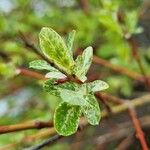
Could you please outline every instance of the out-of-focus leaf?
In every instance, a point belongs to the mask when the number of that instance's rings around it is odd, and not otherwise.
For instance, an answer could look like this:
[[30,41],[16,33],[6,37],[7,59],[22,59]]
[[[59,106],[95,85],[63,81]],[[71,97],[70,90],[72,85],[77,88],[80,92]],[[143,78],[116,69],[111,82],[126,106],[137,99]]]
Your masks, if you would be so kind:
[[73,106],[65,102],[62,102],[57,108],[54,115],[54,126],[56,130],[59,134],[64,136],[68,136],[76,132],[78,127],[79,121],[81,114],[81,107],[79,106]]

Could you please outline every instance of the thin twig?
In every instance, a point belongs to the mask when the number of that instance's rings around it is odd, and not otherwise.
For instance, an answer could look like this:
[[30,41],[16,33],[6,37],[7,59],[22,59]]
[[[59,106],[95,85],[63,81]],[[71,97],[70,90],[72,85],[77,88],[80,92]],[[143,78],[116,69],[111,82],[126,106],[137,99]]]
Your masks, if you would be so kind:
[[[96,56],[93,56],[93,63],[101,65],[111,69],[112,70],[120,74],[126,75],[131,78],[138,81],[143,82],[141,83],[145,82],[144,77],[142,75],[132,71],[120,66],[112,64],[108,61],[103,59]],[[147,79],[150,80],[150,78]]]
[[144,132],[142,130],[139,119],[138,120],[137,114],[133,106],[132,108],[130,103],[130,107],[128,109],[132,122],[134,127],[136,131],[136,136],[139,140],[141,144],[142,149],[144,150],[148,150],[149,149],[147,144],[146,141],[145,137],[144,136]]
[[[150,103],[150,94],[143,96],[142,97],[131,100],[130,103],[132,106],[137,107],[148,104]],[[112,112],[114,115],[122,112],[127,110],[128,109],[128,105],[126,103],[122,103],[122,104],[116,106],[112,106],[111,108]],[[27,127],[25,127],[26,130],[27,128],[28,127],[30,129],[34,129],[37,128],[38,130],[37,125],[34,121],[30,121],[29,123],[29,121],[25,124]],[[102,118],[108,117],[109,115],[109,113],[105,110],[104,109],[101,113]],[[86,119],[84,118],[82,118],[81,121],[81,125],[86,126],[88,123]],[[52,124],[49,122],[46,123],[47,122],[43,122],[43,124],[45,124],[46,128]],[[20,127],[21,125],[22,127],[22,124],[18,124],[13,126],[18,126],[19,128],[19,129],[15,128],[14,129],[15,131],[20,129]],[[8,133],[9,131],[8,129],[5,129],[6,133]],[[6,128],[6,126],[5,126],[1,126],[1,129],[3,129],[3,127],[5,127]],[[7,126],[8,127],[8,128],[12,126],[13,125],[8,126],[10,125]],[[12,128],[10,132],[14,132],[13,131]],[[0,131],[4,133],[4,130],[3,130]],[[106,99],[109,100],[111,103],[111,100],[110,99]],[[114,103],[116,102],[114,101],[113,101]],[[38,122],[40,122],[39,120]],[[32,128],[31,127],[32,125]]]
[[47,146],[49,146],[53,144],[58,140],[62,138],[64,136],[58,135],[53,135],[55,136],[51,137],[38,145],[35,146],[30,148],[24,149],[27,150],[39,150]]
[[132,37],[125,39],[127,40],[130,47],[131,47],[132,55],[133,57],[136,61],[143,76],[145,81],[145,83],[150,91],[150,83],[146,75],[146,72],[140,57],[138,52],[138,48],[134,38],[131,36]]
[[29,70],[24,68],[17,68],[17,71],[16,69],[17,74],[21,74],[21,75],[30,77],[36,79],[42,80],[46,80],[45,76],[41,74],[34,71]]
[[53,127],[53,123],[49,121],[50,122],[36,121],[29,121],[31,122],[27,122],[14,125],[10,125],[0,126],[0,134],[8,133],[13,132],[25,130],[30,129],[37,129],[48,128]]
[[[119,101],[119,98],[115,98],[113,95],[113,102],[118,103],[116,104],[120,104],[127,105],[127,107],[129,114],[131,118],[132,124],[133,122],[133,127],[135,128],[136,132],[136,136],[139,140],[143,149],[144,150],[148,150],[148,146],[146,142],[146,140],[144,136],[144,132],[143,132],[139,121],[135,110],[132,104],[132,101],[126,100],[127,101],[123,101],[121,98]],[[111,98],[111,96],[110,96],[106,98]],[[97,96],[101,96],[99,95],[97,94]]]
[[[47,80],[49,78],[47,78],[42,74],[38,73],[34,71],[29,70],[24,68],[19,68],[15,71],[17,71],[17,73],[22,75],[25,76],[31,77],[35,79],[43,80]],[[57,79],[59,80],[55,81],[56,83],[54,84],[60,84],[65,82],[68,81],[68,78],[65,78],[61,79]]]

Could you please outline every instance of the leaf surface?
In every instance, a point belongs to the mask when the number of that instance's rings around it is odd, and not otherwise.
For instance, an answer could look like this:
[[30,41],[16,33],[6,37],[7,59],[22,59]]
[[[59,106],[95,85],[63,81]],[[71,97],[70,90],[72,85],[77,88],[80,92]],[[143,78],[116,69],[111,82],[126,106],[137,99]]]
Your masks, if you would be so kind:
[[93,52],[93,51],[92,47],[88,47],[83,51],[82,55],[79,55],[75,61],[75,65],[73,70],[74,74],[78,77],[77,78],[83,82],[87,79],[86,76],[85,76],[92,62]]
[[88,122],[92,125],[98,125],[101,117],[99,105],[94,95],[90,94],[89,93],[86,97],[86,101],[87,101],[86,105],[82,107],[82,111],[85,117],[87,118]]
[[71,70],[73,65],[74,65],[73,57],[71,55],[70,57],[70,52],[68,50],[66,45],[60,35],[52,29],[47,27],[43,27],[39,35],[40,43],[41,48],[44,54],[56,65],[61,69],[65,71],[66,73],[71,74]]
[[54,126],[56,130],[59,134],[64,136],[68,136],[76,132],[78,127],[79,121],[81,114],[81,107],[79,106],[73,106],[65,102],[62,102],[56,109],[54,116]]

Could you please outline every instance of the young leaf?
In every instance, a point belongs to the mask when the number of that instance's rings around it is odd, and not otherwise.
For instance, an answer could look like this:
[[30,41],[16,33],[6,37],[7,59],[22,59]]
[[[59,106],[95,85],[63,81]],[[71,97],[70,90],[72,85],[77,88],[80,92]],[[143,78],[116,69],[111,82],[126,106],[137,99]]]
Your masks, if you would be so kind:
[[73,50],[72,49],[75,35],[76,31],[74,30],[73,30],[69,33],[67,41],[67,46],[71,54],[72,55],[73,55],[72,52]]
[[57,79],[50,79],[46,81],[45,81],[43,86],[44,90],[50,94],[55,96],[59,96],[59,93],[57,89],[57,85],[55,85],[55,80]]
[[74,74],[78,77],[77,78],[83,82],[87,79],[86,76],[85,76],[90,66],[92,61],[93,51],[92,47],[87,47],[84,51],[82,55],[79,55],[75,61],[75,65],[73,70]]
[[88,121],[91,125],[95,125],[99,124],[100,118],[101,118],[100,114],[100,110],[99,105],[97,101],[98,100],[96,100],[94,95],[88,94],[86,97],[87,104],[86,105],[82,107],[82,111],[84,115],[87,119]]
[[43,70],[54,71],[58,71],[58,70],[48,64],[46,61],[42,60],[35,60],[29,63],[29,68],[33,68],[39,70]]
[[86,101],[84,97],[83,93],[82,93],[79,91],[74,91],[65,89],[61,89],[60,87],[59,92],[60,90],[60,96],[62,99],[64,101],[72,105],[77,105],[81,106],[86,105]]
[[95,92],[107,89],[109,87],[107,83],[103,81],[99,80],[95,80],[95,81],[87,83],[85,83],[86,86],[89,92]]
[[66,78],[66,76],[62,73],[58,71],[52,71],[54,72],[50,72],[45,75],[46,78],[48,78],[61,79]]
[[78,88],[79,87],[78,84],[71,82],[66,82],[62,84],[55,85],[55,79],[51,79],[46,81],[45,80],[44,87],[45,91],[49,92],[49,94],[53,94],[52,95],[60,97],[60,90],[65,89],[73,91],[76,91]]
[[63,102],[56,108],[54,116],[54,126],[56,130],[59,134],[64,136],[68,136],[76,132],[78,127],[79,121],[81,114],[81,107],[79,106],[73,106],[65,102]]
[[40,43],[41,48],[44,54],[56,65],[61,69],[65,71],[66,73],[71,74],[71,70],[73,65],[74,65],[73,57],[69,55],[71,54],[70,53],[67,49],[67,47],[60,35],[54,31],[54,30],[50,28],[44,27],[41,31],[39,35]]

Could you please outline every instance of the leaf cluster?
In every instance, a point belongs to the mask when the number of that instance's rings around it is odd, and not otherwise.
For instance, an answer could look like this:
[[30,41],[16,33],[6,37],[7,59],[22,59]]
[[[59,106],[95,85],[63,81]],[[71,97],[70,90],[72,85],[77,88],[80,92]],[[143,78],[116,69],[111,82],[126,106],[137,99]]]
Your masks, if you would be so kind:
[[[44,89],[51,94],[61,98],[62,102],[58,106],[55,111],[54,118],[54,125],[57,132],[62,135],[67,136],[72,134],[76,132],[78,127],[80,118],[82,114],[86,117],[89,123],[93,125],[97,125],[100,120],[100,110],[99,105],[94,95],[95,92],[103,90],[109,87],[104,81],[98,80],[88,83],[83,83],[87,80],[86,74],[91,64],[92,60],[93,52],[92,47],[86,48],[82,54],[78,56],[74,61],[73,56],[73,44],[75,33],[73,30],[69,35],[67,41],[67,45],[63,40],[60,35],[50,28],[44,27],[41,31],[39,35],[41,49],[44,54],[52,63],[56,67],[53,67],[44,60],[35,60],[30,63],[30,68],[41,70],[46,70],[49,72],[45,75],[48,79],[44,84]],[[76,79],[81,80],[82,84],[75,83],[71,81],[60,84],[56,84],[57,79],[62,79],[67,77],[67,75],[75,76]]]

